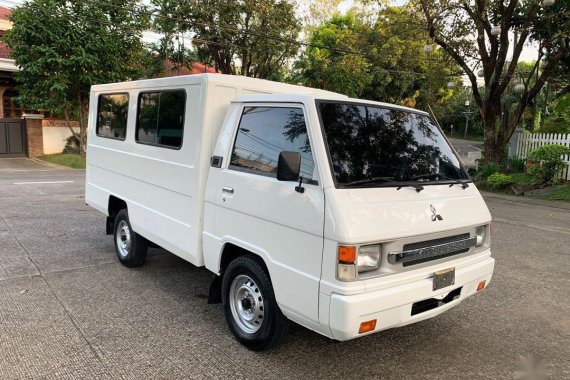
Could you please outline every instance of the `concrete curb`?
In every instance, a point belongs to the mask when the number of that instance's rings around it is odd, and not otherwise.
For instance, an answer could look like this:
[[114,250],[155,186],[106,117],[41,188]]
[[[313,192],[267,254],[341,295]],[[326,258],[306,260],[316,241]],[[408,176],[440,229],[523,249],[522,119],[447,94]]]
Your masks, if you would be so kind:
[[547,207],[552,207],[560,209],[570,210],[570,202],[555,201],[536,199],[523,196],[515,196],[499,194],[481,191],[484,198],[497,199],[513,202],[536,205]]

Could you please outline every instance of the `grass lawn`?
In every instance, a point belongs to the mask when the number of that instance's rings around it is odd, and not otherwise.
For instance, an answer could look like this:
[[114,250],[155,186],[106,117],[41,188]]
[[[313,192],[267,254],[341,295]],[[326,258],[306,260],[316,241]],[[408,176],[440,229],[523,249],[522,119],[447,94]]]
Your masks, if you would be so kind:
[[78,154],[54,154],[50,155],[46,155],[38,157],[38,159],[54,164],[65,166],[76,169],[85,169],[86,164],[85,162],[85,158]]
[[537,198],[548,200],[554,200],[570,202],[570,185],[567,185],[563,187],[558,189],[554,192],[548,195],[541,196]]

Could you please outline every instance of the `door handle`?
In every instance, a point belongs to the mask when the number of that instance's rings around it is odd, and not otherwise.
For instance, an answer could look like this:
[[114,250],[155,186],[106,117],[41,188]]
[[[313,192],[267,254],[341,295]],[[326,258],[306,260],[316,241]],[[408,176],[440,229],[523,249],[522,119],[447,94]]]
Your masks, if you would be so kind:
[[222,191],[226,193],[232,194],[234,193],[234,189],[233,188],[224,186],[223,188],[222,186]]

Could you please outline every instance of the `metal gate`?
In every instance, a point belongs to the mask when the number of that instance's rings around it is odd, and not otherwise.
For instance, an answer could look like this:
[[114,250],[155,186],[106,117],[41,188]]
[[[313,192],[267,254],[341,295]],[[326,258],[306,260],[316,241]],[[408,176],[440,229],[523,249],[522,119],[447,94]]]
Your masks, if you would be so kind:
[[26,155],[25,146],[25,130],[24,125],[21,119],[0,119],[0,158],[5,157],[22,157]]

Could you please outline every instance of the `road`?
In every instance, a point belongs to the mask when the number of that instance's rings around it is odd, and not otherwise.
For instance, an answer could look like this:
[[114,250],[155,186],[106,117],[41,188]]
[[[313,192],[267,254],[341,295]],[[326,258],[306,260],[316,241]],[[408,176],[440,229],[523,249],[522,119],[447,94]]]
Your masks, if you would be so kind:
[[84,171],[58,169],[24,160],[0,161],[0,379],[92,379],[265,378],[294,379],[305,378],[464,379],[512,379],[520,366],[521,356],[543,358],[552,379],[570,379],[570,251],[570,205],[534,201],[522,204],[518,198],[490,196],[486,198],[494,218],[493,250],[496,261],[495,276],[488,289],[434,319],[338,344],[300,326],[293,326],[283,345],[271,352],[261,353],[250,352],[235,341],[227,328],[220,305],[208,305],[205,298],[211,276],[206,270],[195,267],[162,250],[152,249],[148,264],[136,269],[125,268],[116,261],[111,237],[104,234],[104,216],[83,204]]
[[453,138],[448,139],[459,155],[464,165],[468,168],[476,168],[477,164],[474,157],[469,157],[469,153],[474,154],[482,152],[483,148],[483,142],[477,141],[465,140]]

